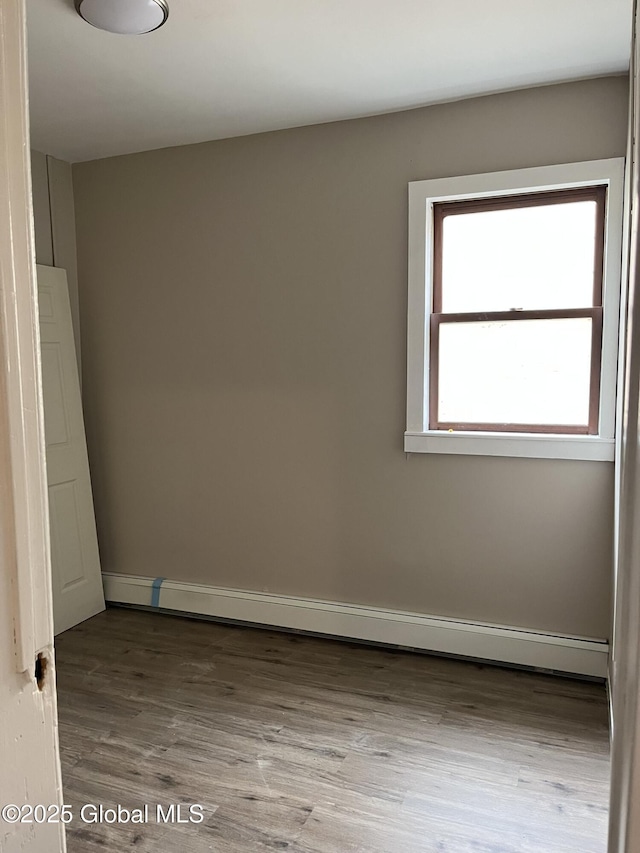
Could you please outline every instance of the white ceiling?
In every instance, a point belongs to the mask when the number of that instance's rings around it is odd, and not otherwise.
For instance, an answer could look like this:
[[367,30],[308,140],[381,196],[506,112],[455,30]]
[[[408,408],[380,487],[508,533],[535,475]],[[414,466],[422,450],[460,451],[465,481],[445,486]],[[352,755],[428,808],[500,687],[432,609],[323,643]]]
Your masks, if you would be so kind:
[[28,0],[32,139],[33,148],[74,161],[399,110],[478,94],[627,71],[629,59],[631,0],[170,0],[170,19],[162,29],[145,36],[120,36],[99,31],[80,20],[71,0]]

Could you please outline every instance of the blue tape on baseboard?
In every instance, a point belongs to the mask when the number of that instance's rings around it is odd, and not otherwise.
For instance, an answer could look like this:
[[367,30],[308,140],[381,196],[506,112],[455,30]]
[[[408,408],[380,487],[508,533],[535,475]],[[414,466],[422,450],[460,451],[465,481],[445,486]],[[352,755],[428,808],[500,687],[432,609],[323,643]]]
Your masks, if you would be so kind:
[[158,577],[153,580],[152,586],[151,601],[151,606],[157,608],[159,607],[160,594],[161,586],[165,579],[164,577]]

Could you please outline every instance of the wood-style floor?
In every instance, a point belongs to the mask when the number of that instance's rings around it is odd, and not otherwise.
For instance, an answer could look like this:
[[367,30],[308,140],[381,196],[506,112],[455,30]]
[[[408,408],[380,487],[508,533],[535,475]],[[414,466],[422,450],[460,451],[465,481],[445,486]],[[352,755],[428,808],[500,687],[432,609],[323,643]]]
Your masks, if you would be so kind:
[[[244,853],[286,850],[290,853],[599,853],[606,851],[608,784],[608,731],[604,688],[598,685],[434,657],[143,612],[111,609],[57,638],[57,652],[61,749],[66,799],[77,815],[68,829],[69,853],[120,853],[129,849],[143,853]],[[85,803],[138,808],[145,804],[203,804],[203,824],[92,825],[79,822],[78,810]]]

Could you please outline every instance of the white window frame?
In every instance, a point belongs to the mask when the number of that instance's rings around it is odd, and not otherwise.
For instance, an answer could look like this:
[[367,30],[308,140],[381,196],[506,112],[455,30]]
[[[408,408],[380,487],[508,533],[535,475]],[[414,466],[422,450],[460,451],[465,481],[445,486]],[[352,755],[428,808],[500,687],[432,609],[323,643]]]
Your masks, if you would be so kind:
[[[409,182],[409,219],[407,373],[407,427],[404,437],[404,450],[408,452],[613,461],[616,407],[616,382],[620,317],[620,297],[623,207],[624,157],[422,181]],[[606,204],[603,283],[603,325],[598,435],[580,435],[467,431],[449,432],[429,429],[429,322],[432,304],[433,206],[438,202],[488,198],[599,185],[608,187]]]

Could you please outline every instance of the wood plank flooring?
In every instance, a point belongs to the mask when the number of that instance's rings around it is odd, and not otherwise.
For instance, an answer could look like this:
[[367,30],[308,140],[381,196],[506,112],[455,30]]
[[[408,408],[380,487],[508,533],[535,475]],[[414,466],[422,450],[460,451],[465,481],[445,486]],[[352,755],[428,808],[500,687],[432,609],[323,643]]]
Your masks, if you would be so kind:
[[[297,853],[605,853],[609,765],[606,698],[603,686],[494,667],[250,628],[234,627],[145,612],[111,609],[57,638],[60,733],[65,795],[77,815],[68,829],[69,853],[120,853],[129,849],[145,853],[262,853],[281,850]],[[80,822],[77,812],[86,803],[138,808],[145,804],[203,804],[205,820],[199,824],[106,825]]]

